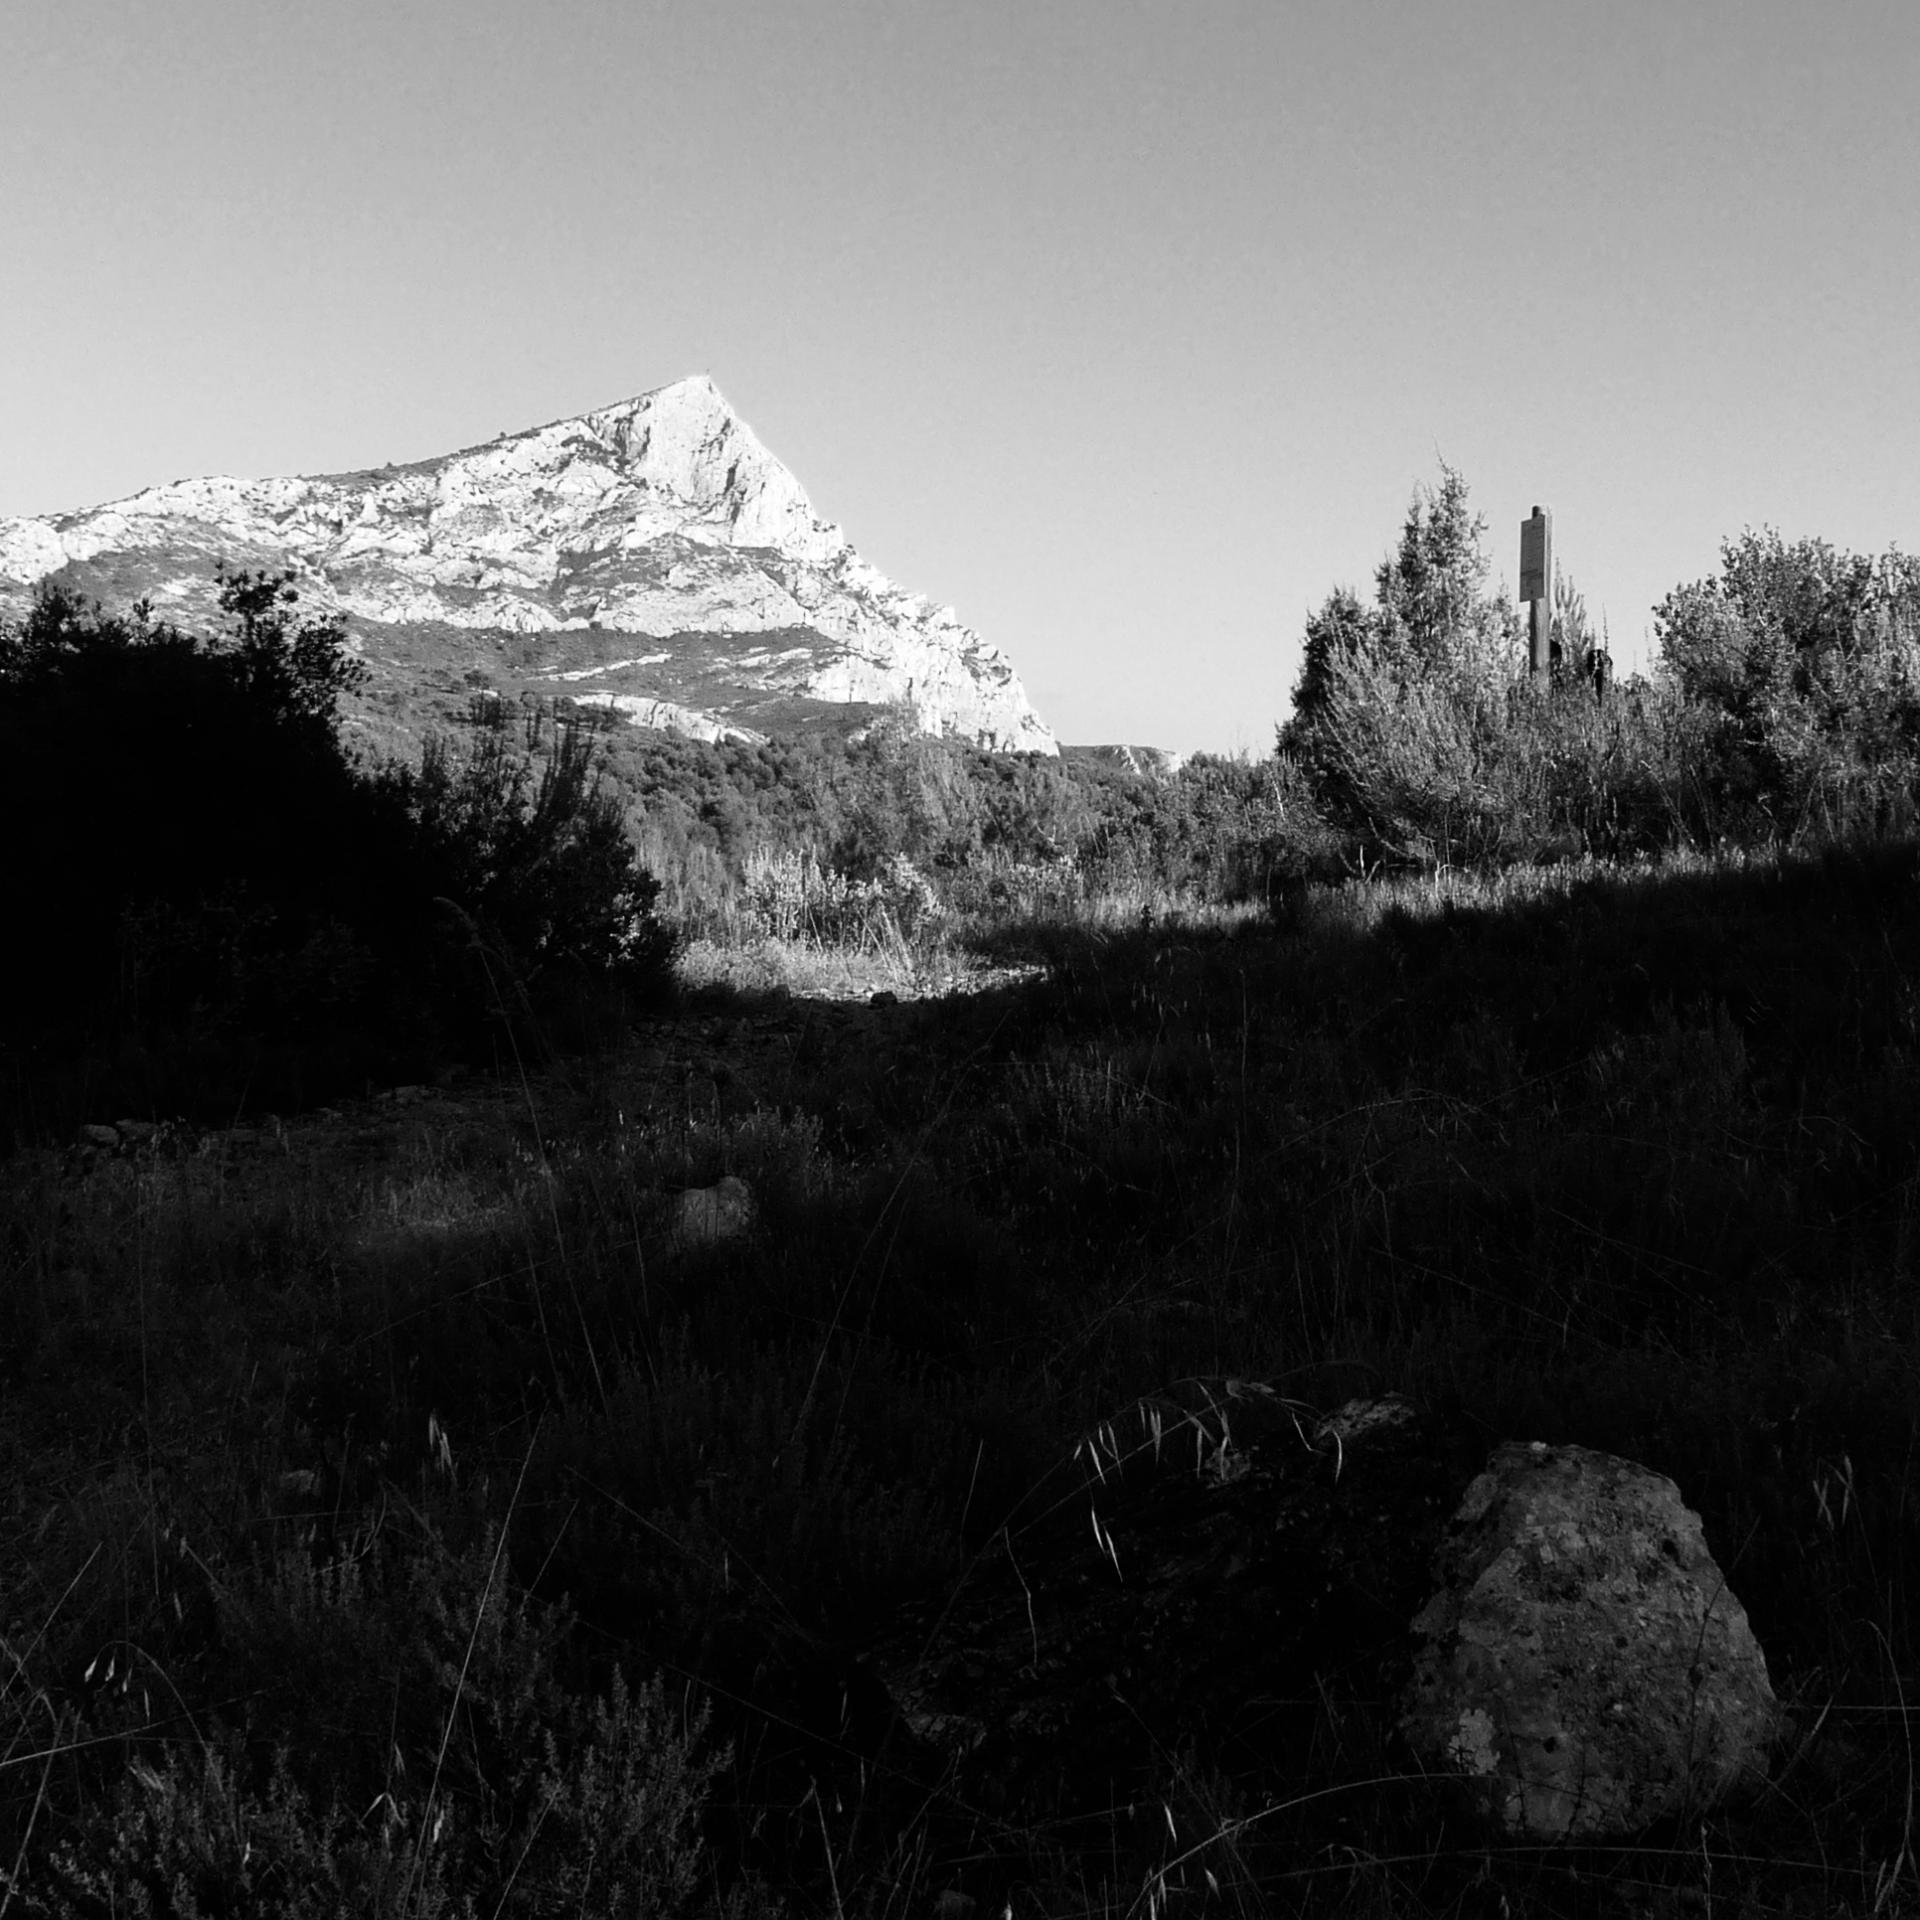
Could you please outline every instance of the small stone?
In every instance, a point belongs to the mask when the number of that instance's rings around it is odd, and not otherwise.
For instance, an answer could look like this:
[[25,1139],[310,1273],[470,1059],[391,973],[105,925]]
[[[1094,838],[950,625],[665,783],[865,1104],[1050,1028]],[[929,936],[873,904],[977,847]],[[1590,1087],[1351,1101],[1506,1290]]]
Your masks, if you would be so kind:
[[892,990],[880,989],[870,996],[869,1005],[875,1008],[886,1008],[897,1007],[900,1003],[899,995]]
[[110,1151],[120,1144],[120,1135],[114,1126],[97,1123],[82,1126],[79,1132],[79,1141],[83,1145]]
[[1314,1439],[1338,1451],[1386,1430],[1411,1424],[1419,1417],[1412,1404],[1399,1395],[1391,1394],[1383,1397],[1350,1400],[1320,1420],[1314,1428]]
[[1535,1443],[1502,1445],[1469,1489],[1435,1560],[1440,1588],[1413,1623],[1423,1643],[1403,1703],[1402,1730],[1416,1756],[1490,1826],[1510,1836],[1557,1840],[1629,1836],[1677,1813],[1704,1811],[1763,1785],[1780,1718],[1762,1650],[1673,1482],[1633,1462],[1579,1447]]
[[746,1181],[729,1174],[710,1187],[689,1189],[671,1197],[667,1210],[668,1231],[673,1241],[681,1247],[709,1246],[738,1238],[749,1230],[755,1217],[755,1202]]
[[115,1124],[122,1143],[134,1146],[145,1145],[154,1139],[159,1129],[155,1123],[136,1119],[122,1119]]

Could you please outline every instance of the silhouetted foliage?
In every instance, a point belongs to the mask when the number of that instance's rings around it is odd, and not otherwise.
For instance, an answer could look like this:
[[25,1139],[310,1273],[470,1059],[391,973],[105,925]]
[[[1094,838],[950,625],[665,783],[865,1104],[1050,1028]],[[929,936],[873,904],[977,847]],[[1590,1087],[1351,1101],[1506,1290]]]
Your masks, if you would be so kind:
[[537,712],[529,717],[522,751],[512,745],[507,717],[495,703],[477,702],[472,715],[473,738],[463,759],[444,736],[428,740],[420,768],[392,771],[387,784],[402,797],[441,897],[472,932],[494,948],[522,990],[553,971],[600,977],[654,993],[664,989],[672,944],[670,932],[653,916],[660,885],[637,865],[616,796],[599,784],[592,730],[576,718],[552,726]]
[[[216,959],[244,972],[249,945],[292,956],[310,939],[327,940],[363,885],[355,856],[394,825],[392,797],[356,777],[333,732],[334,701],[354,684],[356,667],[339,656],[337,623],[292,624],[280,584],[248,575],[222,576],[222,605],[234,623],[224,635],[204,641],[153,619],[147,606],[110,617],[56,585],[44,586],[22,628],[0,638],[0,766],[9,820],[31,825],[10,837],[10,891],[32,936],[9,951],[9,1016],[92,1022],[116,1004],[157,1016],[185,1010],[173,1002],[216,990],[205,966]],[[191,978],[168,982],[157,944],[172,944]]]
[[[72,1074],[129,1110],[251,1098],[287,1102],[318,1087],[417,1070],[482,1036],[490,1011],[528,1010],[527,987],[561,969],[623,991],[663,991],[670,940],[650,914],[655,891],[595,781],[586,737],[565,732],[538,775],[489,737],[464,771],[435,747],[421,773],[360,768],[339,740],[338,705],[365,677],[347,648],[344,618],[301,619],[290,576],[219,572],[220,629],[203,638],[156,619],[146,604],[116,616],[49,582],[19,626],[0,629],[0,802],[10,825],[5,894],[21,935],[6,945],[0,1034],[12,1113],[51,1120],[80,1090],[54,1093],[54,1082]],[[463,955],[477,933],[494,964],[478,970]]]

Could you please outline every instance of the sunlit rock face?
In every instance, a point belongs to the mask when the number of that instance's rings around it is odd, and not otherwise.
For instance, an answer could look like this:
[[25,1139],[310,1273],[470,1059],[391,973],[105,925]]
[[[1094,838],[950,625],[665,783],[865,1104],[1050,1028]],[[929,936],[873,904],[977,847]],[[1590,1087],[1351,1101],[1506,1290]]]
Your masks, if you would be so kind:
[[432,460],[338,475],[251,480],[219,476],[172,483],[99,508],[35,519],[0,520],[0,611],[19,612],[37,580],[57,574],[112,606],[146,596],[159,616],[192,625],[213,611],[213,564],[294,571],[303,611],[346,613],[372,661],[395,649],[417,661],[425,634],[442,664],[457,664],[462,634],[476,663],[559,694],[589,695],[636,725],[688,713],[697,732],[751,734],[750,720],[798,704],[912,704],[923,728],[1001,750],[1057,751],[1007,659],[947,609],[898,587],[857,554],[840,528],[819,520],[795,477],[770,454],[704,375],[622,403]]

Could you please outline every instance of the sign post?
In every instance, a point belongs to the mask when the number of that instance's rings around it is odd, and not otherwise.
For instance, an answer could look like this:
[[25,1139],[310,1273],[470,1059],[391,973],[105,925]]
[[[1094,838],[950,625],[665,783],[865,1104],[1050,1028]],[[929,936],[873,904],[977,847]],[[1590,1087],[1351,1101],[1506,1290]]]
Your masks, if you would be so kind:
[[1529,603],[1529,660],[1531,676],[1537,683],[1544,683],[1550,678],[1553,574],[1552,510],[1535,505],[1530,518],[1521,522],[1520,597]]

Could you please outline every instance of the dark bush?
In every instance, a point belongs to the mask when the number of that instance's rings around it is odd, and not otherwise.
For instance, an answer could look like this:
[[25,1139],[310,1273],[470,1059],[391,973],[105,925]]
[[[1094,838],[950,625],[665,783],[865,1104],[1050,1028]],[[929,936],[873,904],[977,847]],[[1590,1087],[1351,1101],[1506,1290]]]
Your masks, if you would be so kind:
[[655,892],[597,784],[585,735],[563,732],[537,772],[489,733],[464,769],[436,746],[421,771],[366,771],[340,742],[337,706],[364,676],[347,649],[343,617],[302,621],[288,577],[220,573],[221,630],[202,638],[155,619],[145,605],[111,616],[57,584],[44,585],[23,624],[0,628],[0,803],[10,824],[4,885],[15,936],[0,962],[0,1094],[12,1132],[118,1112],[298,1102],[367,1077],[413,1075],[481,1037],[489,1016],[538,1008],[540,989],[657,993],[664,987],[670,943],[651,912]]
[[451,919],[496,1011],[538,1005],[557,989],[573,994],[592,983],[639,1000],[659,1000],[670,988],[673,934],[656,916],[659,882],[637,864],[618,800],[599,783],[592,732],[577,718],[550,727],[539,713],[529,716],[523,750],[515,751],[505,716],[494,703],[477,702],[471,716],[474,737],[464,759],[444,736],[428,740],[419,769],[391,770],[384,784],[402,801],[438,906]]

